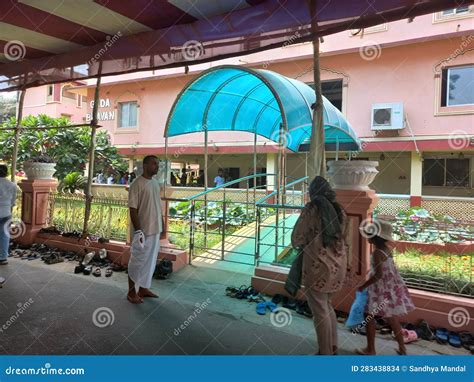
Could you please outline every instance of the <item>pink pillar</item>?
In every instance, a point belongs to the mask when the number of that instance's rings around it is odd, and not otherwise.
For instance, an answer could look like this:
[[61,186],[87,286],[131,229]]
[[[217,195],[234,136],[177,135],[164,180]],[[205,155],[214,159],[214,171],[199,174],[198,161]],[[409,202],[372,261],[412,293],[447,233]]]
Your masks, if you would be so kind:
[[346,286],[333,297],[333,304],[335,309],[348,312],[353,301],[357,287],[365,278],[370,269],[370,246],[367,240],[360,235],[359,228],[361,224],[364,220],[371,219],[374,208],[377,204],[378,198],[373,190],[364,191],[335,189],[338,202],[344,207],[349,219],[349,251],[350,261],[352,265],[352,281],[350,286]]
[[22,191],[22,204],[21,219],[25,225],[23,234],[16,239],[20,244],[29,245],[35,242],[38,232],[46,223],[48,204],[48,197],[50,193],[55,191],[58,184],[55,179],[39,179],[35,180],[23,180],[18,184]]

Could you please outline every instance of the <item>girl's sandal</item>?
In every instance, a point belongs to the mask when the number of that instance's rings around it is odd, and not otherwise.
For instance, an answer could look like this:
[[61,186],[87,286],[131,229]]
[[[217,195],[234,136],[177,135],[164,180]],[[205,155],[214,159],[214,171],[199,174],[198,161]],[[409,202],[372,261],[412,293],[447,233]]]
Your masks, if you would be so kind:
[[375,351],[374,353],[366,353],[368,352],[364,349],[356,349],[356,353],[359,355],[368,356],[372,355],[376,355]]

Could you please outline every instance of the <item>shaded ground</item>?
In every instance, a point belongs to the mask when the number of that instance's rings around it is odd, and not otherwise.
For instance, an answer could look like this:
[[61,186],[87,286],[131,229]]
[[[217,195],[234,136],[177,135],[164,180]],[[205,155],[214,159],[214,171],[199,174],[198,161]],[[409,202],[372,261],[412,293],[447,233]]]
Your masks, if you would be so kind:
[[[250,284],[249,274],[203,266],[190,266],[173,275],[169,280],[155,280],[152,288],[160,294],[160,299],[149,299],[136,307],[126,301],[126,273],[115,273],[111,278],[76,275],[72,273],[75,263],[65,263],[46,265],[39,260],[31,261],[10,258],[9,265],[0,267],[0,275],[8,279],[0,291],[0,354],[243,354],[314,354],[317,349],[312,321],[293,312],[291,317],[286,318],[287,325],[279,328],[270,315],[258,316],[255,312],[255,304],[226,297],[224,291],[226,286],[233,285]],[[408,345],[409,354],[468,354],[465,350],[423,341]],[[355,348],[365,346],[365,337],[349,333],[341,323],[339,333],[340,354],[353,354]],[[387,336],[380,336],[377,340],[379,354],[395,355],[395,343]],[[107,323],[112,325],[98,327]]]

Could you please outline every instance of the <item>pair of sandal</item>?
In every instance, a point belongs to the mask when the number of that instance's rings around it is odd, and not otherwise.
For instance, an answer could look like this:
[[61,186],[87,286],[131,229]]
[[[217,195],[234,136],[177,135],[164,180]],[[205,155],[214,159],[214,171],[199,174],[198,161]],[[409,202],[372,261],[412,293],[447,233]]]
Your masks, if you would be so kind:
[[42,259],[46,265],[47,264],[50,265],[59,263],[64,262],[64,260],[62,256],[56,253],[51,253],[51,254],[43,256]]
[[265,315],[268,308],[273,314],[278,308],[276,304],[270,301],[264,301],[266,302],[261,302],[257,304],[256,309],[256,313],[260,315]]
[[[448,330],[444,328],[438,328],[437,330],[436,328],[435,336],[438,343],[443,344],[449,343],[451,346],[459,348],[463,345],[460,334]],[[467,337],[465,333],[463,333],[462,336],[466,341],[466,337]]]

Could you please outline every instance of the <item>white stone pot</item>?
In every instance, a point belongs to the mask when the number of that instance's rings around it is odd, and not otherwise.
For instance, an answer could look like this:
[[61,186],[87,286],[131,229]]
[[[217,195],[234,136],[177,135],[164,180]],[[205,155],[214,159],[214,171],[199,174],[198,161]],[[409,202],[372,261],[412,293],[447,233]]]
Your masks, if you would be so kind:
[[375,168],[380,164],[376,161],[367,161],[351,160],[353,161],[339,160],[337,161],[333,160],[328,162],[328,176],[332,183],[335,189],[370,190],[369,186],[373,181],[379,171]]
[[56,163],[43,163],[27,161],[23,163],[24,172],[26,173],[27,178],[31,180],[38,179],[54,179],[53,176],[56,170]]

